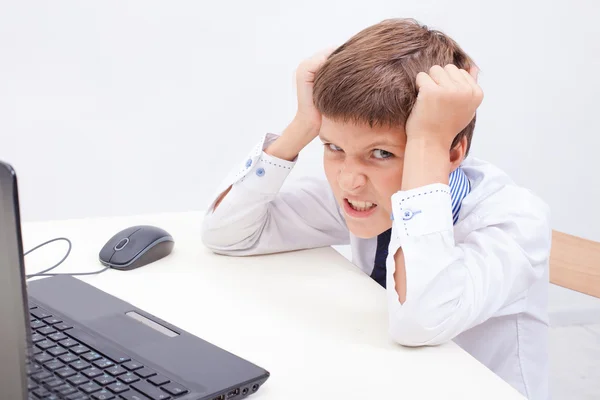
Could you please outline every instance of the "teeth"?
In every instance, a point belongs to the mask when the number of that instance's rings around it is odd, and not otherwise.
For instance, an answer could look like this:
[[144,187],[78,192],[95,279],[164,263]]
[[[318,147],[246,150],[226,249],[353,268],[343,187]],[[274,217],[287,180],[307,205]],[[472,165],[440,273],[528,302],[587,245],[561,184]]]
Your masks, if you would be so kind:
[[359,211],[365,211],[373,207],[375,203],[360,201],[353,201],[348,199],[349,204],[356,210]]

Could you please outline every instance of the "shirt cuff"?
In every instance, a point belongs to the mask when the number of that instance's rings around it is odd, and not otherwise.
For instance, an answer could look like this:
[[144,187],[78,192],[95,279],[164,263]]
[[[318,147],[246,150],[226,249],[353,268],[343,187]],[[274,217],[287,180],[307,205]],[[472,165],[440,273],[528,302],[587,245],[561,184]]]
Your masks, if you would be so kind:
[[387,264],[387,283],[389,299],[393,305],[393,314],[396,318],[400,318],[403,307],[398,301],[398,294],[395,289],[395,283],[393,275],[395,271],[395,261],[394,256],[399,248],[403,248],[406,276],[406,303],[415,298],[419,298],[429,283],[433,281],[440,271],[448,266],[453,257],[454,244],[453,233],[452,203],[449,186],[444,184],[433,184],[410,190],[397,192],[392,196],[393,224]]
[[267,147],[276,140],[280,136],[273,134],[266,134],[250,153],[237,173],[234,178],[233,184],[238,186],[243,185],[246,189],[264,194],[274,194],[278,192],[295,164],[298,157],[292,161],[289,161],[274,157],[264,152]]
[[263,151],[280,136],[278,134],[267,133],[261,139],[254,147],[245,158],[238,163],[230,172],[228,176],[221,184],[213,197],[213,201],[208,210],[212,210],[217,199],[225,190],[231,186],[242,187],[246,190],[259,194],[276,194],[281,188],[285,180],[293,168],[296,162],[298,157],[292,161],[283,160],[272,156]]
[[406,191],[400,191],[392,195],[392,217],[397,239],[402,243],[403,239],[413,236],[422,236],[438,232],[448,231],[453,229],[452,209],[452,202],[449,186],[444,184],[433,184]]

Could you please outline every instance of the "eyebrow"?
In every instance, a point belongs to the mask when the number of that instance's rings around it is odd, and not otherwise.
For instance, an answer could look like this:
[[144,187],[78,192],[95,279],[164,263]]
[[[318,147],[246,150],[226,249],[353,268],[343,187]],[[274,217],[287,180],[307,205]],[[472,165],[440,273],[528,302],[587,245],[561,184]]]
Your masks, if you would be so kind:
[[[393,147],[402,147],[402,144],[394,143],[388,140],[376,140],[374,141],[369,143],[366,147],[376,148],[380,146]],[[333,142],[327,139],[323,134],[319,133],[319,137],[323,142],[332,143],[334,143]]]

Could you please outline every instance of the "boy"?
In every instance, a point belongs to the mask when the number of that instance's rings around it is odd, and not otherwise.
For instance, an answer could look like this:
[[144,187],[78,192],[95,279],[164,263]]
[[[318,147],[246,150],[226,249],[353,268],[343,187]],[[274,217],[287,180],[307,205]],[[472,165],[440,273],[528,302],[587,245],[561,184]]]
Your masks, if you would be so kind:
[[[484,96],[476,81],[477,69],[465,52],[450,38],[408,19],[387,20],[363,30],[329,55],[317,56],[301,64],[297,72],[298,114],[280,136],[267,134],[222,186],[203,222],[203,242],[216,253],[239,256],[351,243],[353,262],[387,289],[391,338],[405,346],[435,345],[452,340],[530,399],[547,399],[547,330],[546,299],[551,232],[547,206],[530,192],[515,185],[502,171],[476,158],[467,158],[475,123],[475,113]],[[324,167],[328,183],[306,178],[294,189],[279,191],[302,149],[318,135],[324,144]]]

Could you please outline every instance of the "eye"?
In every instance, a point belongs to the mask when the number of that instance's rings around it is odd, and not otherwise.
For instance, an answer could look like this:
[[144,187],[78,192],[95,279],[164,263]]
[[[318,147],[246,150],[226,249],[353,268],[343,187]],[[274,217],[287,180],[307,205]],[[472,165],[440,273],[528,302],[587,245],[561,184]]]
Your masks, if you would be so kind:
[[375,149],[373,152],[373,156],[378,159],[385,159],[390,158],[394,156],[393,154],[387,151],[379,149]]
[[334,152],[338,152],[343,151],[341,148],[331,143],[326,143],[325,145],[327,149]]

